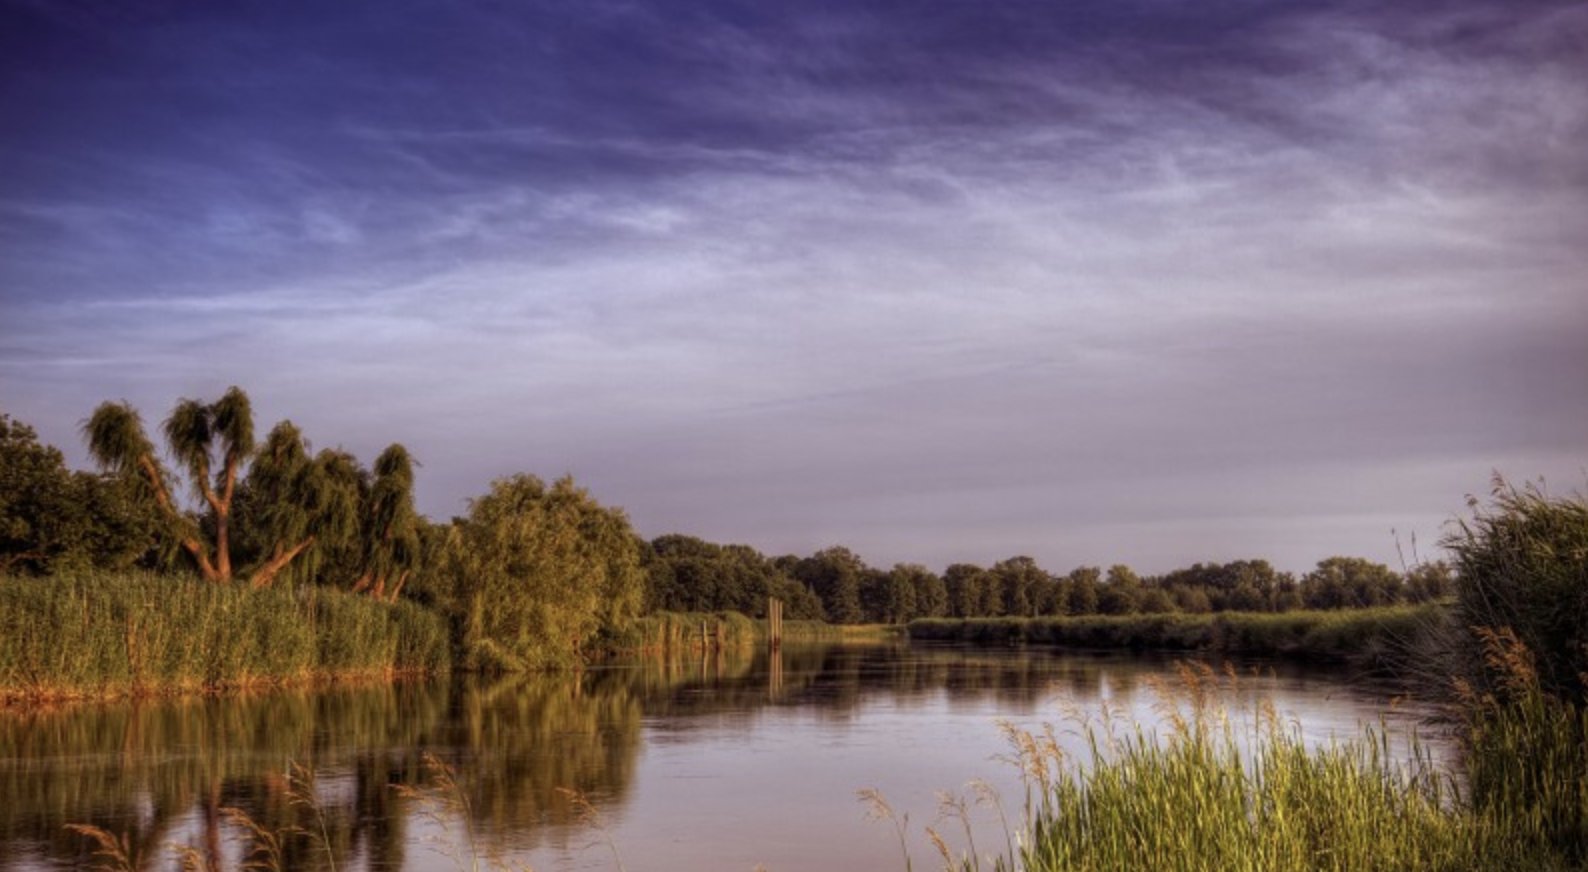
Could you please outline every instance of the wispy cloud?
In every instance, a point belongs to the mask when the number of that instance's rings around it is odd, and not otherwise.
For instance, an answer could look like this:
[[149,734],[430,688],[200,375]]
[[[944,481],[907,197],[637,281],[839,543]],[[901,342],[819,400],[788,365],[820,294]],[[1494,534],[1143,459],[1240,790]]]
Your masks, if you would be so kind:
[[267,416],[291,416],[317,438],[368,454],[399,438],[426,462],[420,495],[428,512],[450,515],[493,474],[573,471],[653,534],[679,529],[783,551],[845,540],[876,560],[986,560],[1026,551],[1054,565],[1122,559],[1150,569],[1192,559],[1265,553],[1294,568],[1339,550],[1388,557],[1387,525],[1430,532],[1492,468],[1571,479],[1580,472],[1588,333],[1584,61],[1569,40],[1588,31],[1588,15],[1570,4],[1466,4],[1413,14],[1337,5],[1298,10],[1239,3],[1182,15],[1153,7],[976,8],[903,16],[880,5],[794,11],[704,5],[678,12],[631,5],[449,13],[443,29],[417,5],[378,33],[356,12],[281,12],[249,22],[216,13],[105,30],[90,16],[40,24],[20,70],[60,69],[53,55],[91,38],[115,49],[29,98],[0,92],[0,110],[37,123],[0,135],[0,153],[29,174],[0,180],[0,402],[70,448],[75,422],[104,397],[128,397],[154,416],[174,399],[244,383]]

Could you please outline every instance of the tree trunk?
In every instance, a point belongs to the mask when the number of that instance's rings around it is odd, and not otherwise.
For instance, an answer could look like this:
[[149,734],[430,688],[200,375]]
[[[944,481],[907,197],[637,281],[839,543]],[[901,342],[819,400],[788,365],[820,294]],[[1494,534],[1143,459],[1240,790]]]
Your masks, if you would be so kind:
[[181,542],[182,547],[190,553],[197,563],[203,579],[213,582],[219,582],[224,580],[211,562],[208,555],[201,542],[193,538],[183,538]]
[[199,485],[203,496],[216,515],[215,570],[219,580],[229,580],[233,577],[229,551],[229,530],[230,498],[232,491],[232,482],[235,476],[235,460],[228,459],[226,469],[225,497],[216,494],[209,481],[206,466],[204,475],[199,478]]
[[[144,455],[139,458],[139,463],[154,490],[157,503],[164,512],[179,522],[183,520],[171,500],[157,466],[149,455]],[[179,541],[182,548],[190,553],[197,563],[202,577],[208,581],[221,581],[222,577],[210,560],[207,550],[198,538],[184,535]]]
[[393,587],[389,595],[388,601],[393,603],[397,602],[400,593],[411,574],[411,570],[404,570]]
[[289,549],[283,550],[282,546],[278,543],[274,550],[272,558],[255,571],[251,579],[251,586],[256,589],[267,587],[273,583],[275,577],[284,568],[299,554],[313,544],[314,536],[310,536]]
[[220,580],[230,580],[232,576],[232,569],[229,552],[229,505],[223,504],[224,508],[217,512],[216,521],[217,526],[216,535],[216,571]]

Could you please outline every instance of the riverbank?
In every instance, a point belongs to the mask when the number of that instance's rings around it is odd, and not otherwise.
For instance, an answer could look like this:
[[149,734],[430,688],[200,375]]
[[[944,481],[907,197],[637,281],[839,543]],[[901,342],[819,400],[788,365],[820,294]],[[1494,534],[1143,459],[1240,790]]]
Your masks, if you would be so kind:
[[[82,573],[43,578],[0,576],[0,705],[210,693],[233,690],[375,680],[450,671],[454,645],[444,615],[411,602],[387,603],[329,588],[253,589],[241,583],[216,583],[144,573]],[[593,639],[581,655],[594,661],[625,654],[671,654],[722,648],[742,649],[767,642],[766,622],[734,612],[702,613],[658,612],[644,617],[622,632]],[[785,621],[782,638],[791,643],[895,640],[903,637],[903,628],[887,625],[832,625],[817,621]]]
[[919,619],[906,626],[910,638],[915,641],[967,643],[982,645],[1040,645],[1084,649],[1124,649],[1138,651],[1205,652],[1236,656],[1283,658],[1307,662],[1345,664],[1361,668],[1395,668],[1446,620],[1447,606],[1437,604],[1364,609],[1267,613],[1168,614],[1023,618]]
[[[716,648],[738,648],[765,643],[769,637],[766,620],[751,618],[737,612],[670,612],[662,611],[641,617],[630,630],[607,641],[606,646],[611,653],[642,653],[675,652]],[[806,620],[785,620],[782,625],[783,642],[881,642],[906,638],[905,628],[897,625],[879,624],[846,625]]]
[[445,671],[451,667],[450,642],[444,619],[412,603],[380,603],[369,598],[321,588],[255,590],[240,584],[220,584],[146,574],[85,573],[41,578],[0,577],[0,703],[35,702],[208,692],[239,688],[293,685]]

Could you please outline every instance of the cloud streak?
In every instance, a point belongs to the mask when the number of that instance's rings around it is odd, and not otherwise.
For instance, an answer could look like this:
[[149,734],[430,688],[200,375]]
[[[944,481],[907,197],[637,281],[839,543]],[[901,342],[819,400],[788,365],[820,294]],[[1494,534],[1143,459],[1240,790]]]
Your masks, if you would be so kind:
[[[362,10],[161,13],[115,22],[6,7],[27,44],[9,67],[0,112],[34,122],[0,136],[0,156],[25,171],[0,180],[0,403],[78,453],[71,427],[102,397],[129,397],[154,417],[176,398],[244,383],[263,410],[367,456],[399,438],[425,462],[420,498],[431,515],[453,514],[495,474],[571,471],[652,535],[677,529],[782,552],[846,541],[874,560],[989,560],[1029,552],[1054,568],[1121,560],[1151,571],[1194,560],[1264,554],[1293,569],[1338,551],[1392,559],[1389,526],[1428,537],[1493,470],[1578,484],[1588,406],[1588,238],[1585,69],[1572,38],[1588,34],[1588,14],[1571,5],[1469,3],[1388,13],[1345,2],[1302,11],[1260,3],[1202,4],[1194,17],[1144,4],[906,8],[883,3],[769,10],[760,5],[459,7],[444,14],[417,3],[375,21]],[[96,62],[69,61],[88,43],[106,49]]]

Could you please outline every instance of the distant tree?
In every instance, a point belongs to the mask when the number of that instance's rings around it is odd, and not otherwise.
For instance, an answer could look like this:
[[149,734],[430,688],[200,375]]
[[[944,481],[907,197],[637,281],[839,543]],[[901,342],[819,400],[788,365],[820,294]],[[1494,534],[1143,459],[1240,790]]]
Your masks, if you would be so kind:
[[1204,614],[1212,611],[1212,603],[1206,588],[1201,586],[1179,586],[1172,588],[1171,596],[1178,611],[1193,614]]
[[1454,574],[1448,564],[1442,561],[1419,563],[1406,572],[1405,579],[1406,594],[1411,601],[1422,602],[1443,599],[1453,595],[1455,591]]
[[1108,570],[1106,580],[1099,594],[1098,609],[1101,614],[1120,615],[1129,614],[1138,611],[1143,593],[1141,580],[1137,574],[1127,566],[1116,564]]
[[1140,601],[1137,608],[1138,612],[1144,614],[1158,614],[1175,612],[1176,608],[1173,598],[1161,587],[1155,585],[1145,587]]
[[[918,564],[903,564],[904,571],[909,573],[916,588],[916,617],[933,618],[948,615],[948,593],[943,579]],[[900,571],[900,566],[895,566],[895,572]]]
[[945,586],[948,600],[948,615],[957,618],[979,617],[998,613],[990,610],[988,591],[993,587],[991,578],[984,568],[970,564],[958,563],[947,567],[942,580]]
[[1368,607],[1390,604],[1402,600],[1401,578],[1386,566],[1362,558],[1335,556],[1319,561],[1316,568],[1301,579],[1301,594],[1308,608],[1329,609]]
[[737,611],[753,617],[764,617],[769,599],[775,597],[783,601],[785,617],[792,619],[821,619],[821,604],[805,586],[792,580],[783,567],[794,565],[798,560],[775,562],[748,545],[737,544],[721,545],[690,536],[669,533],[645,545],[643,563],[647,576],[646,610],[679,611]]
[[1000,611],[1003,615],[1027,617],[1035,616],[1051,597],[1052,580],[1030,556],[1015,556],[994,564],[989,573],[993,584],[1001,595]]
[[173,458],[188,473],[189,483],[208,508],[212,542],[206,542],[201,523],[177,503],[168,484],[169,473],[163,468],[135,410],[125,403],[102,403],[83,427],[91,456],[107,471],[139,480],[145,496],[159,507],[181,548],[192,557],[202,577],[216,582],[232,578],[230,539],[232,502],[241,469],[254,449],[252,410],[247,395],[234,385],[213,405],[190,399],[180,400],[162,427]]
[[864,618],[860,598],[861,579],[867,568],[864,562],[846,547],[834,546],[797,561],[791,569],[794,579],[809,587],[822,603],[826,619],[834,623],[860,623]]
[[1304,602],[1300,592],[1299,584],[1290,572],[1279,573],[1275,582],[1272,610],[1278,612],[1290,611],[1304,608]]
[[[942,607],[941,580],[922,566],[915,564],[896,564],[889,572],[870,570],[862,580],[862,599],[869,621],[881,623],[902,624]],[[923,596],[928,600],[923,605]]]
[[1071,615],[1088,615],[1097,613],[1100,599],[1100,584],[1102,576],[1100,568],[1083,566],[1070,571],[1065,580],[1065,588],[1067,596],[1064,613]]

